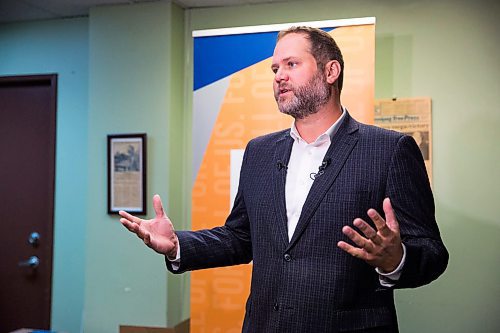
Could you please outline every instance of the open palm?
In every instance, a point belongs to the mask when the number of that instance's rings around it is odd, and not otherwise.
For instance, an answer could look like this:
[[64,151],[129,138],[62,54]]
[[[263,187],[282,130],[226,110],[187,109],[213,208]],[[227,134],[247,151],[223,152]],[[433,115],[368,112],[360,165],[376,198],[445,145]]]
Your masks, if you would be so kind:
[[177,253],[178,241],[172,223],[164,211],[159,194],[153,197],[153,206],[156,214],[155,218],[148,220],[143,220],[124,211],[120,211],[119,215],[123,217],[119,221],[130,231],[134,233],[149,247],[161,254],[167,255],[170,258],[175,258]]

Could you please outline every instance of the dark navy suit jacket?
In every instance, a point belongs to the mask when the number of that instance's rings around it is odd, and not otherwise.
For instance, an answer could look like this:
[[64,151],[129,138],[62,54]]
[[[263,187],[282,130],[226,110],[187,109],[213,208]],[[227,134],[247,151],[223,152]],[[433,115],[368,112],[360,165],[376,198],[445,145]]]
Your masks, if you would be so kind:
[[[224,226],[209,230],[177,232],[181,249],[180,269],[173,273],[207,268],[248,263],[253,260],[251,291],[247,302],[243,332],[270,333],[275,332],[298,333],[312,332],[317,333],[374,330],[380,332],[398,332],[392,289],[380,286],[378,275],[370,265],[349,255],[337,247],[337,241],[349,239],[341,232],[343,226],[349,224],[357,217],[370,221],[366,214],[369,207],[383,214],[382,203],[385,196],[390,198],[400,225],[402,239],[406,247],[406,261],[400,278],[394,288],[418,287],[434,280],[445,270],[448,260],[448,253],[442,242],[435,218],[433,197],[421,154],[413,138],[399,133],[358,123],[347,114],[333,139],[324,159],[332,160],[322,176],[316,178],[306,200],[292,240],[288,241],[285,199],[286,168],[293,143],[289,129],[254,139],[246,147],[241,170],[239,188],[233,208]],[[171,264],[167,261],[168,270],[172,271]]]

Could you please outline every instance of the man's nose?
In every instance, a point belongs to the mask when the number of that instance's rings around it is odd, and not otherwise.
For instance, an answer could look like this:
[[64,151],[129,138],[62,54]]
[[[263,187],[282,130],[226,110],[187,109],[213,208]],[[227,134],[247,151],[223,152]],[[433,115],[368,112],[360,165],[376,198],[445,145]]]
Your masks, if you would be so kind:
[[279,68],[276,73],[275,76],[275,81],[278,83],[282,81],[286,81],[288,80],[288,76],[286,72],[281,68]]

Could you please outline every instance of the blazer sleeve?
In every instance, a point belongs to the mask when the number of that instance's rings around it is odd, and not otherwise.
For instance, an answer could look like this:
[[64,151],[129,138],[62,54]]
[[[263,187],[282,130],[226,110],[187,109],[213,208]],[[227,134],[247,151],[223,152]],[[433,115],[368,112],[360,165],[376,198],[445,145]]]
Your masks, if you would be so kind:
[[397,219],[400,225],[401,236],[406,248],[406,260],[400,277],[394,288],[412,288],[427,284],[434,280],[443,273],[447,266],[449,255],[442,241],[435,217],[435,210],[434,201],[423,158],[417,145],[413,138],[407,135],[400,137],[392,157],[391,164],[387,180],[386,196],[390,198]]
[[176,232],[179,240],[180,250],[180,258],[179,269],[173,270],[169,260],[165,258],[167,269],[173,273],[182,273],[186,271],[217,267],[227,266],[248,263],[252,260],[252,248],[249,221],[243,194],[244,182],[244,168],[246,167],[248,156],[248,146],[247,146],[243,159],[238,190],[233,207],[223,226],[197,231],[180,231]]

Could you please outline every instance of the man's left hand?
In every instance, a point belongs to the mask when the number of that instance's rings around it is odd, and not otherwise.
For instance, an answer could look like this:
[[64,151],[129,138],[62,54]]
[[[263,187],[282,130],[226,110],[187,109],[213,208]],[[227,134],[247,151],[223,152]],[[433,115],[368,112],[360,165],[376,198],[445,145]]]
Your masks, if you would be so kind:
[[389,273],[395,270],[401,262],[403,254],[403,250],[398,220],[397,222],[389,197],[383,200],[383,209],[385,214],[386,220],[381,217],[375,209],[369,209],[367,213],[376,226],[377,230],[373,229],[370,225],[360,218],[356,218],[353,223],[364,235],[362,235],[349,226],[344,226],[342,230],[344,234],[350,238],[358,247],[349,244],[343,241],[338,242],[338,247],[355,257],[361,259],[384,272]]

